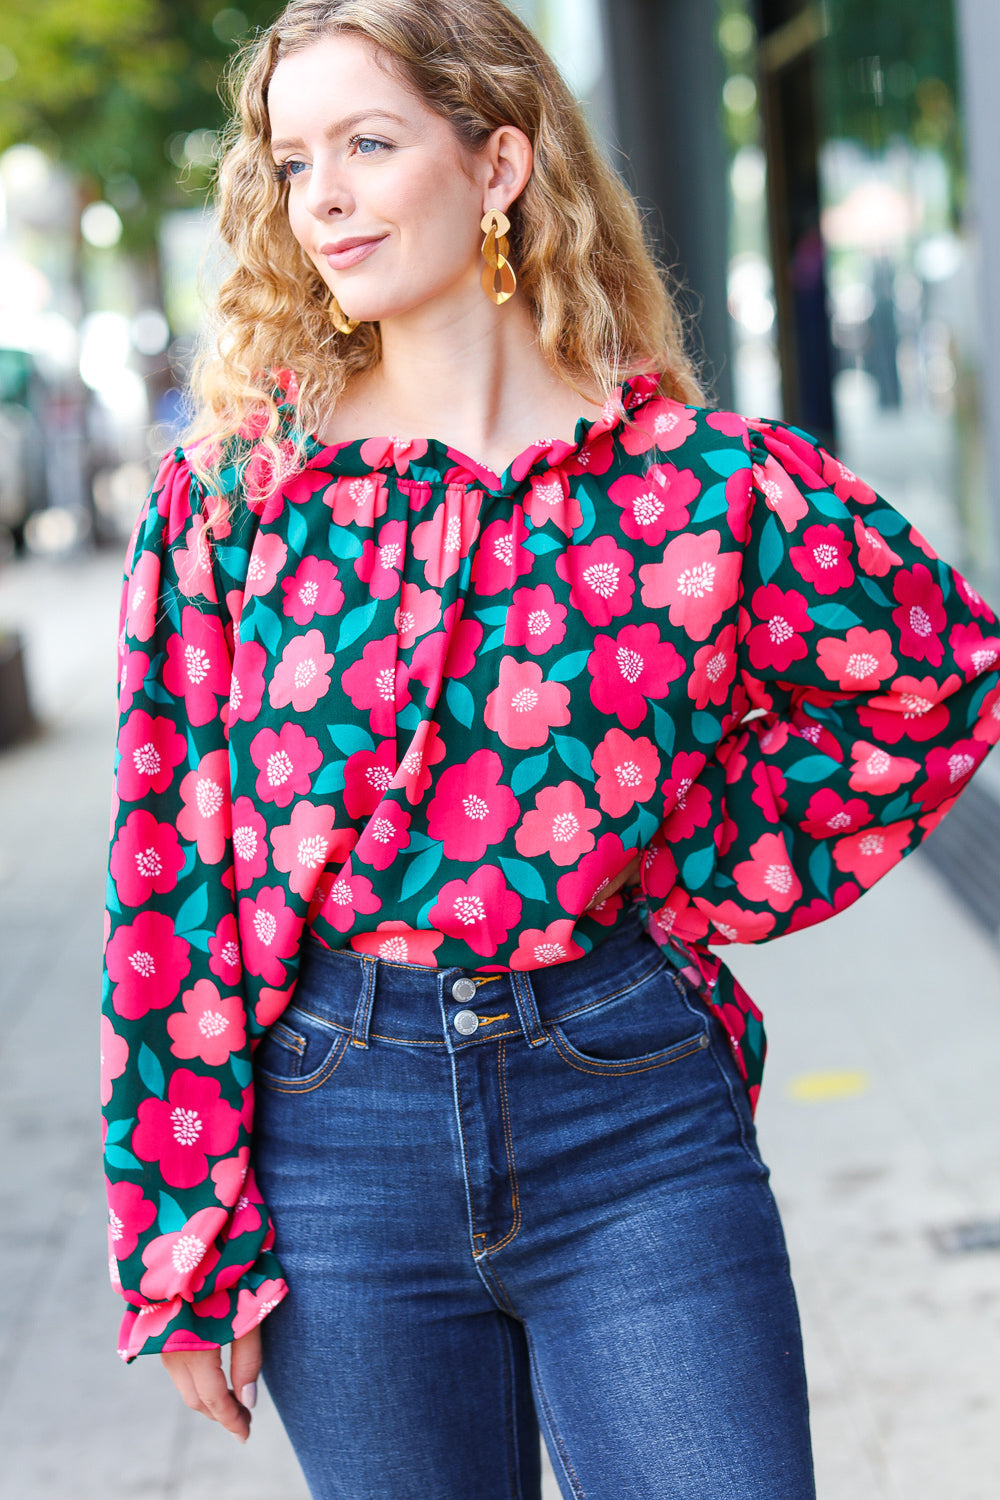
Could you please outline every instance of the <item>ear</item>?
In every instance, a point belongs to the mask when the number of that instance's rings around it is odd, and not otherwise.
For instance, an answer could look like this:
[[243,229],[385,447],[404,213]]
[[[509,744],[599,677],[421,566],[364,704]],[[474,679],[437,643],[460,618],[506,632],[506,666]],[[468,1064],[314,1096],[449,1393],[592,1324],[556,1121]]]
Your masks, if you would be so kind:
[[492,208],[499,208],[505,211],[520,196],[531,177],[533,168],[533,149],[527,134],[515,126],[502,126],[493,132],[483,151],[484,182],[485,194],[483,204],[483,213]]

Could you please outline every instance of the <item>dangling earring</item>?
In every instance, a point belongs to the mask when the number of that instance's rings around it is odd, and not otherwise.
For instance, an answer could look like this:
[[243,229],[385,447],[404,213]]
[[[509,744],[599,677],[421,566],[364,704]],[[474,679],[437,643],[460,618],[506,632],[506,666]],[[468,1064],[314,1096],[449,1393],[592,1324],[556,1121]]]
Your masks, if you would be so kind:
[[[514,295],[517,285],[516,276],[507,257],[509,252],[509,243],[507,237],[511,227],[509,219],[501,210],[494,209],[487,212],[480,223],[486,237],[482,247],[482,253],[487,263],[482,274],[482,286],[487,295],[497,306],[501,306]],[[499,275],[499,288],[496,282]]]
[[328,317],[337,331],[347,336],[353,333],[359,325],[359,321],[347,318],[340,306],[335,296],[331,294],[327,309]]

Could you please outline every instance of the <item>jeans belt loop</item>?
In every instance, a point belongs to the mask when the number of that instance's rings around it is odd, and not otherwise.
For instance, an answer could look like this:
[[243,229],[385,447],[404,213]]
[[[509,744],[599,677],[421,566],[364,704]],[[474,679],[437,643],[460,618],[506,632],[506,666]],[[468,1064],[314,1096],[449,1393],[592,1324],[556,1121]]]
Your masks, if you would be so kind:
[[542,1027],[533,988],[528,972],[512,970],[510,976],[519,1018],[525,1038],[530,1046],[535,1047],[545,1044],[549,1039]]
[[376,956],[365,954],[362,958],[362,986],[354,1018],[351,1037],[352,1045],[367,1049],[369,1042],[369,1030],[372,1008],[375,994],[377,969],[379,960]]

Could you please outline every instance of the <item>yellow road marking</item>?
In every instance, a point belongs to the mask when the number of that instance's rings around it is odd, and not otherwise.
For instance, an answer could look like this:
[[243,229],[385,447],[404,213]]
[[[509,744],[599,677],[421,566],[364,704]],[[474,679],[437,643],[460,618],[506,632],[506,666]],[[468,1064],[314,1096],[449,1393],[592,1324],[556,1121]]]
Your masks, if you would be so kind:
[[855,1070],[851,1071],[828,1071],[801,1075],[791,1081],[787,1088],[790,1097],[801,1102],[815,1102],[852,1097],[867,1091],[870,1085],[869,1075],[865,1071]]

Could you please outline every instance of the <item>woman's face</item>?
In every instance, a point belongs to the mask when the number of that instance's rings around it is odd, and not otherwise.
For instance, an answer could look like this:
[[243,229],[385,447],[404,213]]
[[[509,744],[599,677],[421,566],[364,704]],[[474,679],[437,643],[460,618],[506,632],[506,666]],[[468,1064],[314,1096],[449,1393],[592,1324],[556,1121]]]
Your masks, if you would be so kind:
[[268,92],[273,158],[288,186],[288,218],[293,234],[349,317],[368,322],[401,316],[427,304],[479,296],[481,218],[490,201],[490,185],[494,172],[487,153],[475,156],[462,146],[449,122],[434,112],[393,73],[378,63],[373,45],[356,35],[333,35],[278,62]]

